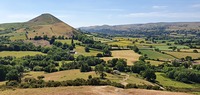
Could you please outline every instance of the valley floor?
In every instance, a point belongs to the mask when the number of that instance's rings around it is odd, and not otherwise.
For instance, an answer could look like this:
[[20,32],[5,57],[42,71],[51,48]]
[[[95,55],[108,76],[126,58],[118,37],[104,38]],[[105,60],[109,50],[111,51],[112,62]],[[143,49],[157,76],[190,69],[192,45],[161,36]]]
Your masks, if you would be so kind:
[[66,87],[48,88],[44,88],[24,89],[8,90],[2,91],[1,90],[0,95],[191,95],[187,93],[170,92],[164,91],[147,90],[143,89],[125,89],[117,88],[109,86],[79,86],[73,87],[73,86],[71,87]]

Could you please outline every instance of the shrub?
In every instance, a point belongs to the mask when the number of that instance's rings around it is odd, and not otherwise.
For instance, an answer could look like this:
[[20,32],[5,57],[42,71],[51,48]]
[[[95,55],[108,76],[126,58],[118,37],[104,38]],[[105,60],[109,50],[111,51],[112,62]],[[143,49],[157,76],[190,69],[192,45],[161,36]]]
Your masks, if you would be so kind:
[[98,57],[103,57],[103,54],[101,53],[99,53],[95,56]]
[[123,87],[125,86],[120,83],[112,82],[111,85],[112,86],[120,88],[125,88]]
[[12,86],[16,87],[20,84],[18,82],[14,80],[15,81],[10,81],[6,82],[6,86]]
[[18,86],[21,88],[30,88],[30,84],[25,82],[23,83],[22,83]]
[[131,83],[127,84],[125,88],[138,88],[136,84],[129,84]]
[[40,76],[36,77],[40,80],[44,78],[46,78],[42,75]]

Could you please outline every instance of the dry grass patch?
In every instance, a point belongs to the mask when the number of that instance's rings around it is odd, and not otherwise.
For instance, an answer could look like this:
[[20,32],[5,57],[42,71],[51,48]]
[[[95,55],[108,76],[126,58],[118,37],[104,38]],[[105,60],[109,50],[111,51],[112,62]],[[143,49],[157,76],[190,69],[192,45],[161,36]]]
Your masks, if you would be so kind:
[[133,65],[133,62],[138,61],[140,56],[142,56],[136,53],[132,50],[117,50],[115,51],[110,51],[112,52],[112,56],[114,57],[105,57],[101,59],[104,59],[106,61],[110,60],[114,58],[122,58],[127,59],[127,64],[129,65]]
[[23,42],[32,43],[36,46],[49,47],[51,46],[49,42],[50,41],[42,40],[26,40]]
[[163,91],[148,90],[142,89],[125,89],[117,88],[109,86],[73,86],[75,87],[71,86],[73,87],[65,87],[47,88],[43,88],[37,89],[39,88],[27,89],[22,89],[10,90],[6,90],[1,92],[0,91],[1,95],[190,95],[186,93],[171,92]]
[[88,78],[88,76],[91,75],[94,77],[97,77],[98,75],[97,76],[95,72],[85,72],[83,73],[79,71],[81,70],[77,69],[75,70],[69,70],[56,72],[52,73],[38,72],[33,72],[25,73],[25,77],[32,77],[37,78],[37,76],[41,76],[41,75],[45,76],[44,80],[48,81],[49,80],[61,81],[68,80],[73,80],[77,78],[89,79]]

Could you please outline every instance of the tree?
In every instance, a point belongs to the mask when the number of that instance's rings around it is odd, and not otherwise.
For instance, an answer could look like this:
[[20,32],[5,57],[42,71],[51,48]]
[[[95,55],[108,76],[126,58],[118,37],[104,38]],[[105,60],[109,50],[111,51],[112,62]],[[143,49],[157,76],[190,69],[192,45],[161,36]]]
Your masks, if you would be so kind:
[[2,65],[0,65],[0,81],[4,81],[6,77],[6,72],[7,74],[6,70],[6,67]]
[[103,57],[103,54],[101,53],[97,53],[96,57]]
[[104,48],[103,52],[103,56],[108,57],[112,56],[112,55],[111,51],[107,48]]
[[71,41],[71,45],[75,44],[74,43],[74,36],[73,34]]
[[118,71],[123,71],[121,72],[125,71],[125,68],[127,65],[126,61],[123,59],[119,59],[117,62],[115,67],[116,67]]
[[80,70],[80,72],[88,72],[92,70],[90,66],[87,65],[89,64],[82,64]]
[[192,57],[190,56],[186,56],[185,59],[187,61],[192,61]]
[[47,35],[43,35],[43,38],[44,40],[48,40],[49,39]]
[[101,64],[99,64],[95,66],[95,70],[96,74],[99,74],[101,79],[104,79],[106,75],[104,72],[104,66]]
[[135,44],[132,49],[137,53],[138,51],[139,53],[139,50],[137,46]]
[[6,74],[6,80],[12,81],[13,80],[20,81],[21,79],[21,74],[15,69],[14,69],[10,71]]
[[153,70],[149,69],[145,70],[142,74],[142,76],[148,80],[149,81],[150,81],[154,82],[156,78],[155,72]]
[[194,53],[198,53],[198,50],[193,50]]
[[49,42],[51,43],[49,44],[53,44],[55,41],[55,37],[53,36]]
[[85,52],[90,52],[90,50],[88,46],[85,47]]

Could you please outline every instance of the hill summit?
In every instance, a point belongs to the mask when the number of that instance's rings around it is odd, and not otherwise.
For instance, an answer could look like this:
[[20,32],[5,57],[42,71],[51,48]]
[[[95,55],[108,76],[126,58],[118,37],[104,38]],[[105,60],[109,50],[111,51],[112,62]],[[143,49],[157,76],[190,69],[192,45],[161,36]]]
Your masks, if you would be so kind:
[[61,23],[63,22],[54,16],[48,13],[44,13],[46,14],[41,14],[41,15],[27,22],[27,23],[34,24],[38,24],[42,25],[49,24]]
[[59,19],[52,15],[48,13],[44,13],[46,14],[42,14],[39,16],[21,24],[21,27],[19,27],[16,29],[16,33],[24,33],[24,36],[25,34],[27,39],[34,38],[36,36],[42,36],[47,35],[48,37],[57,36],[55,37],[62,36],[67,37],[69,38],[76,33],[77,33],[77,30],[69,25],[65,23]]

